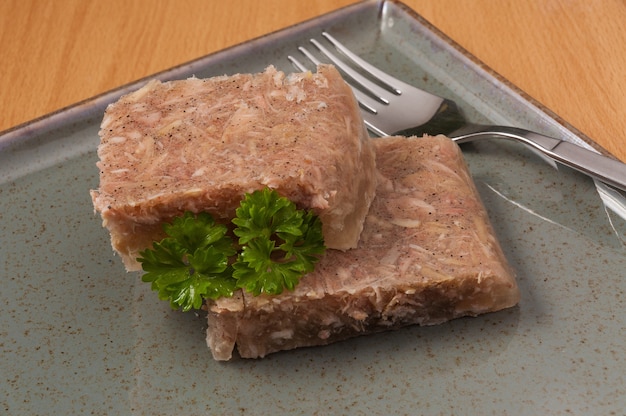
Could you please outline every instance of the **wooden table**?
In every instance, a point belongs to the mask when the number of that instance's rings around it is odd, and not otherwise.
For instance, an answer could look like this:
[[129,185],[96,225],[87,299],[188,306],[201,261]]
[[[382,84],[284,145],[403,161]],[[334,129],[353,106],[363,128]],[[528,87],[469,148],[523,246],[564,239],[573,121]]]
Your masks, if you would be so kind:
[[[353,3],[355,0],[152,0],[53,0],[2,0],[0,7],[0,132],[115,87],[221,49]],[[622,160],[626,161],[626,2],[619,0],[404,0],[408,5],[488,65]]]

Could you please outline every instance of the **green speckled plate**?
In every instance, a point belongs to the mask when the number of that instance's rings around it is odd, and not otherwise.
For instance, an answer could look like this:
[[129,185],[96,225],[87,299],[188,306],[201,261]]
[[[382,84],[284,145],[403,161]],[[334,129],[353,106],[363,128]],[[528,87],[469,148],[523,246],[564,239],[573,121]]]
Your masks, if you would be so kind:
[[[0,415],[134,414],[309,415],[365,414],[369,415],[436,414],[455,415],[622,414],[626,408],[626,253],[624,249],[624,221],[606,209],[591,180],[568,169],[556,169],[518,144],[493,141],[467,145],[463,149],[506,254],[517,273],[523,297],[518,308],[432,327],[415,327],[358,338],[328,346],[277,353],[260,360],[213,361],[204,341],[205,317],[172,311],[134,274],[127,274],[111,250],[108,235],[93,212],[88,190],[97,187],[96,152],[98,127],[105,104],[144,83],[145,79],[0,135],[0,259],[2,266],[0,305]],[[325,29],[370,61],[409,82],[456,100],[474,121],[518,125],[588,146],[590,142],[491,72],[400,3],[367,1],[156,75],[168,79],[263,70],[268,63],[290,72],[286,55]]]

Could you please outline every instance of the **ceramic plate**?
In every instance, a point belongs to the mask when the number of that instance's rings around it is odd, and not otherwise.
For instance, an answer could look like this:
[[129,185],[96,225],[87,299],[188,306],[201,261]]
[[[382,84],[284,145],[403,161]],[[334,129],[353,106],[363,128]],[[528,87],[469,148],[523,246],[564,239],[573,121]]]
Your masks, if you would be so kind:
[[[97,132],[105,105],[146,82],[140,81],[0,135],[0,258],[3,268],[0,297],[0,414],[116,414],[327,415],[476,414],[621,414],[626,407],[626,327],[625,323],[626,259],[624,248],[624,221],[607,210],[590,179],[570,170],[554,167],[516,143],[490,141],[462,147],[508,259],[517,272],[522,298],[518,307],[476,318],[459,319],[439,326],[415,327],[353,339],[329,346],[276,353],[263,359],[214,362],[205,343],[205,316],[172,311],[134,274],[127,274],[111,250],[108,234],[93,211],[88,190],[98,187],[96,160]],[[286,56],[325,29],[362,56],[405,81],[458,101],[472,120],[525,127],[588,146],[588,141],[487,69],[400,3],[371,1],[355,5],[156,75],[160,80],[262,71],[269,63],[291,72]]]

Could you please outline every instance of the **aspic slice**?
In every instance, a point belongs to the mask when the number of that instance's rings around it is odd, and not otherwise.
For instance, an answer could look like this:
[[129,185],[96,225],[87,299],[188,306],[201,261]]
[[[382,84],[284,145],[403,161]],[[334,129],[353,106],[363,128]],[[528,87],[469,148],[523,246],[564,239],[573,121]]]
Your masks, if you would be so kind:
[[163,237],[162,224],[187,211],[211,213],[218,221],[229,221],[244,194],[267,187],[273,188],[302,208],[311,208],[321,217],[326,244],[330,248],[345,250],[356,247],[364,221],[375,192],[375,155],[353,94],[334,67],[322,64],[316,73],[309,72],[286,75],[272,67],[259,74],[241,74],[204,79],[193,78],[167,82],[152,81],[107,108],[100,129],[101,142],[98,149],[100,176],[99,188],[91,192],[94,208],[101,213],[103,224],[110,232],[113,247],[121,256],[128,270],[140,270],[137,253]]
[[364,334],[399,328],[408,325],[433,325],[464,316],[474,316],[511,307],[517,304],[520,296],[515,277],[502,251],[458,146],[445,136],[419,138],[392,137],[375,139],[378,173],[378,187],[357,248],[345,252],[329,249],[313,272],[304,276],[294,291],[275,296],[255,296],[239,292],[236,297],[209,302],[207,342],[216,360],[230,360],[235,348],[242,358],[257,358],[278,351],[301,347],[322,345]]

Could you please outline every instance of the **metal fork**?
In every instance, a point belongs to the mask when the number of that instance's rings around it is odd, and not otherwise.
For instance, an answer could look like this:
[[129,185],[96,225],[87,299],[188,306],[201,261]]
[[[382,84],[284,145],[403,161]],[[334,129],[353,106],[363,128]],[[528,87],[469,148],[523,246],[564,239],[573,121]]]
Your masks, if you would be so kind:
[[[361,107],[364,120],[369,130],[378,136],[399,135],[428,135],[443,134],[460,143],[486,138],[503,138],[516,140],[525,144],[554,160],[622,190],[626,190],[626,164],[569,142],[515,127],[478,125],[467,122],[455,103],[448,99],[434,95],[403,82],[393,77],[367,62],[355,54],[325,31],[322,36],[352,63],[347,63],[314,38],[310,40],[320,53],[347,75],[348,80]],[[317,66],[321,63],[305,46],[297,49],[309,60]],[[309,69],[291,54],[288,58],[296,68],[302,71]],[[369,74],[369,78],[362,74]]]

